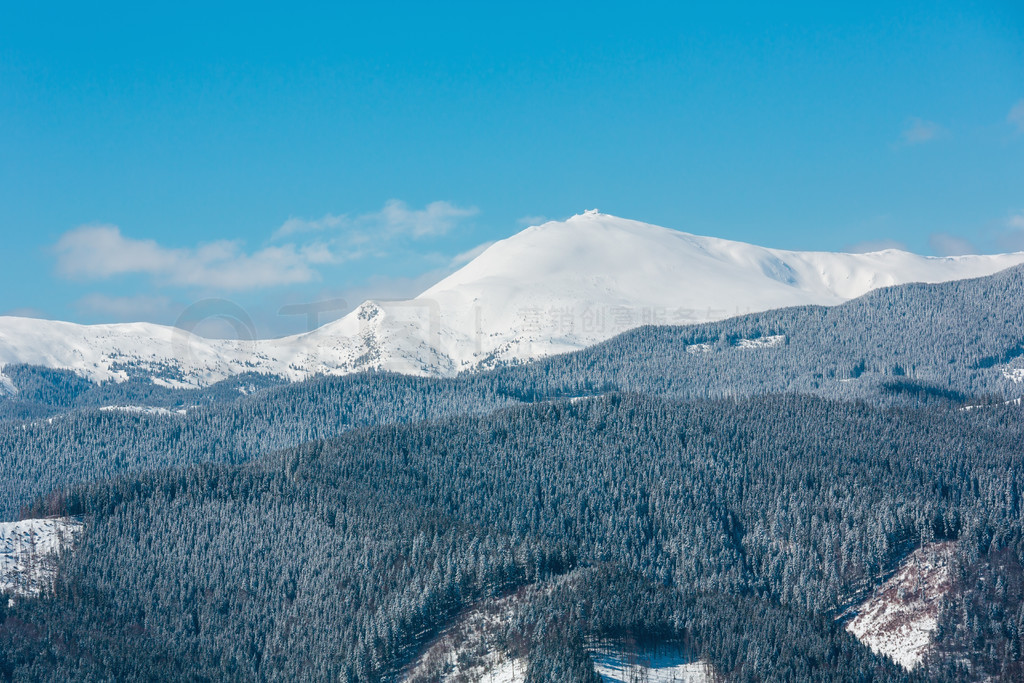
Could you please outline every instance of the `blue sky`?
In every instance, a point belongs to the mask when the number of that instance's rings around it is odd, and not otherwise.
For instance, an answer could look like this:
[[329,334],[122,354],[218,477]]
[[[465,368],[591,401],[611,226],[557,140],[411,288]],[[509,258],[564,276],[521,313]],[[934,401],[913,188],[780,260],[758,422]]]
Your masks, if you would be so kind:
[[173,323],[192,303],[214,297],[231,301],[251,314],[262,336],[302,330],[305,317],[277,315],[284,304],[413,295],[468,258],[474,248],[543,218],[563,218],[589,208],[693,232],[786,248],[835,250],[896,245],[925,254],[1024,249],[1024,10],[1017,0],[983,2],[730,4],[616,4],[376,3],[323,6],[183,3],[117,5],[6,3],[0,10],[0,218],[5,256],[0,274],[0,311],[90,322],[140,320]]

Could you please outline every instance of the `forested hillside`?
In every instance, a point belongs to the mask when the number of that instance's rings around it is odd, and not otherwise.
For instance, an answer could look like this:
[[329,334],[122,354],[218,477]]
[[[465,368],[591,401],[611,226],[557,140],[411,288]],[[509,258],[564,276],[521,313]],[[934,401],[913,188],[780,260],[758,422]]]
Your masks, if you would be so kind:
[[[173,411],[147,412],[119,409],[79,408],[44,419],[0,422],[0,517],[13,518],[21,507],[36,496],[77,483],[109,478],[120,474],[195,463],[247,461],[264,452],[338,435],[355,427],[405,421],[427,420],[453,414],[474,414],[519,402],[485,387],[468,389],[456,380],[415,378],[388,374],[319,379],[245,395],[218,387],[197,393],[205,402],[198,405],[175,401]],[[186,398],[196,393],[185,391]]]
[[[15,680],[395,680],[461,613],[489,598],[519,594],[491,646],[524,663],[531,681],[593,681],[590,644],[613,639],[672,644],[731,680],[1014,680],[1024,676],[1024,527],[1021,523],[1024,427],[1019,401],[1024,333],[1024,268],[980,280],[883,290],[839,307],[789,309],[685,328],[642,328],[583,352],[446,380],[373,373],[284,384],[269,376],[243,376],[203,390],[163,389],[141,381],[95,386],[69,373],[21,366],[3,369],[15,393],[0,401],[0,513],[5,517],[74,516],[86,528],[61,560],[52,590],[0,602],[0,678]],[[921,666],[910,673],[870,651],[844,629],[852,608],[915,550],[938,541],[953,541],[949,592],[941,597],[933,643]]]
[[[895,680],[905,675],[861,646],[833,620],[842,605],[919,543],[957,537],[969,568],[1000,552],[1021,556],[1022,424],[1017,407],[994,407],[977,414],[941,408],[894,409],[796,396],[676,403],[626,394],[508,409],[489,416],[375,428],[277,453],[245,466],[205,466],[141,475],[79,489],[40,512],[80,515],[92,521],[51,597],[8,607],[2,632],[8,675],[53,680],[95,677],[135,678],[165,671],[179,677],[391,680],[420,644],[465,606],[484,596],[562,576],[561,588],[525,605],[509,625],[509,646],[564,673],[585,665],[584,638],[623,635],[687,642],[719,671],[738,680],[760,680],[770,670],[782,680]],[[998,615],[966,604],[970,629],[945,628],[948,648],[977,653],[976,671],[1015,671],[1020,634]],[[929,675],[958,680],[955,658],[933,662]],[[973,640],[1008,646],[996,659]],[[1022,607],[1016,594],[1001,609],[1014,614]]]
[[[445,415],[476,414],[513,404],[622,391],[677,398],[697,398],[799,392],[885,404],[954,403],[997,403],[1024,395],[1024,385],[1012,371],[1024,366],[1024,267],[983,278],[935,285],[909,285],[881,290],[838,307],[785,309],[707,325],[642,328],[590,349],[533,363],[448,379],[416,378],[386,373],[370,373],[281,385],[273,376],[244,375],[201,390],[166,389],[144,380],[94,385],[70,373],[22,366],[3,369],[20,391],[0,401],[0,486],[0,518],[12,519],[29,499],[61,487],[133,471],[201,462],[243,462],[263,452],[336,436],[354,427],[434,419]],[[174,410],[148,414],[108,408],[154,406]]]
[[734,396],[784,392],[812,393],[829,397],[863,399],[886,403],[932,398],[962,402],[972,397],[1000,396],[1013,397],[1024,395],[1023,375],[1012,371],[1024,367],[1024,270],[1018,267],[984,278],[933,285],[914,284],[878,290],[839,306],[790,308],[739,317],[716,323],[680,327],[656,326],[638,329],[586,350],[536,362],[498,375],[503,386],[544,396],[611,386],[618,390],[688,398]]
[[[359,430],[332,442],[315,442],[241,466],[211,466],[149,474],[83,488],[41,513],[85,515],[90,527],[50,598],[17,602],[7,612],[3,636],[9,674],[62,680],[79,676],[143,677],[168,667],[180,677],[277,678],[348,676],[353,680],[389,679],[421,641],[474,599],[555,577],[575,567],[581,573],[565,587],[579,597],[526,608],[513,624],[529,653],[554,632],[568,644],[586,637],[624,634],[688,641],[720,671],[742,680],[759,680],[770,660],[784,680],[889,680],[902,676],[830,621],[841,605],[918,543],[956,537],[975,559],[999,549],[1021,553],[1022,424],[1007,406],[976,415],[956,411],[875,409],[859,404],[793,396],[677,403],[636,396],[614,396],[502,411],[492,416]],[[984,625],[990,617],[981,609],[969,618]]]

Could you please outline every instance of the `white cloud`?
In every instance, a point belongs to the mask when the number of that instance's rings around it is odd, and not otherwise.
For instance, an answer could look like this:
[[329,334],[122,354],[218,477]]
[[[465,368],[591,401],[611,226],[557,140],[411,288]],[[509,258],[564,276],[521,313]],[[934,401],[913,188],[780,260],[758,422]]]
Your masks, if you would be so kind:
[[538,226],[548,221],[548,217],[541,215],[527,215],[516,220],[517,224],[524,227]]
[[484,252],[488,248],[494,244],[494,241],[488,241],[455,256],[451,261],[449,265],[453,268],[459,267],[471,261]]
[[318,276],[310,266],[320,255],[316,252],[305,252],[292,244],[267,247],[251,253],[244,252],[239,242],[223,240],[199,245],[192,248],[167,248],[152,240],[139,240],[125,237],[116,225],[90,225],[77,228],[65,233],[55,246],[58,273],[72,279],[93,280],[128,274],[142,274],[151,276],[160,283],[182,286],[207,287],[230,290],[242,290],[309,282]]
[[1006,230],[998,237],[998,241],[1001,248],[1010,251],[1020,251],[1024,250],[1024,212],[1018,212],[1009,216],[1005,222]]
[[945,233],[935,233],[930,236],[929,241],[930,246],[933,252],[940,256],[957,256],[967,254],[975,254],[979,253],[973,244],[967,240],[956,236]]
[[98,293],[91,293],[79,299],[77,306],[92,312],[111,313],[119,315],[133,315],[140,311],[148,311],[168,309],[173,305],[169,297],[159,296],[139,295],[119,297],[113,297]]
[[904,243],[890,239],[881,239],[877,240],[869,240],[850,245],[844,248],[843,252],[850,253],[867,253],[893,249],[907,251],[907,247]]
[[1017,101],[1010,111],[1007,116],[1007,122],[1016,127],[1018,132],[1024,133],[1024,99],[1022,99]]
[[374,238],[391,238],[399,236],[409,236],[416,238],[439,236],[447,233],[462,219],[476,215],[479,211],[474,207],[460,207],[446,201],[431,202],[422,209],[412,209],[402,200],[391,199],[378,211],[351,216],[346,214],[327,214],[317,219],[290,218],[274,232],[275,239],[302,233],[315,233],[344,231],[347,235],[350,243],[359,244]]
[[7,316],[31,318],[48,319],[49,317],[43,310],[32,307],[17,307],[0,312],[0,316]]
[[135,295],[119,297],[96,293],[92,293],[84,296],[76,302],[76,307],[83,312],[90,314],[97,314],[104,319],[112,319],[120,321],[161,320],[173,319],[181,307],[166,296]]
[[350,219],[345,215],[341,215],[325,214],[322,218],[310,220],[291,217],[275,231],[273,238],[279,238],[299,233],[318,232],[328,229],[333,229],[345,227],[350,224]]
[[76,306],[82,310],[92,313],[98,313],[115,317],[124,321],[131,319],[151,319],[168,314],[178,308],[169,297],[142,294],[120,297],[94,293],[86,295],[77,301]]
[[905,145],[913,145],[922,144],[944,136],[948,133],[943,127],[934,122],[915,117],[913,117],[908,120],[907,124],[902,133],[902,139]]
[[273,239],[290,238],[253,251],[246,251],[242,242],[222,240],[181,248],[166,247],[154,240],[128,238],[115,225],[85,225],[65,233],[54,247],[58,274],[68,278],[82,280],[100,280],[122,275],[139,274],[151,277],[155,284],[237,291],[307,283],[319,279],[318,266],[332,265],[370,256],[384,256],[397,240],[439,236],[449,231],[461,220],[476,214],[478,209],[460,207],[445,201],[432,202],[421,209],[412,209],[400,200],[389,200],[380,211],[354,216],[329,214],[314,220],[290,218],[274,234]]
[[444,201],[434,201],[421,210],[410,210],[404,202],[397,200],[389,200],[377,215],[369,214],[371,221],[375,217],[391,234],[409,234],[415,237],[435,236],[444,234],[450,231],[458,220],[475,215],[477,211],[476,207],[461,208]]

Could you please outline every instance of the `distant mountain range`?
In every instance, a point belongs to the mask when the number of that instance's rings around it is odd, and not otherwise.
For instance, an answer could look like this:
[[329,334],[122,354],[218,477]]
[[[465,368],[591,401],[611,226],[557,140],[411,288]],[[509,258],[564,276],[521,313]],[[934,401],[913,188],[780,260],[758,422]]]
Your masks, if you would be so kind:
[[367,301],[346,316],[309,333],[269,340],[213,340],[177,328],[146,323],[90,325],[15,317],[0,317],[0,366],[18,363],[69,369],[94,381],[146,377],[168,387],[204,386],[237,374],[256,371],[298,381],[318,374],[342,374],[375,369],[418,375],[451,376],[465,370],[487,368],[585,348],[643,324],[676,325],[719,320],[741,314],[807,304],[833,306],[878,288],[910,282],[934,283],[984,276],[1024,262],[1024,252],[982,256],[926,257],[896,250],[859,254],[786,251],[686,233],[590,211],[561,222],[551,221],[495,243],[467,265],[413,299],[405,301]]

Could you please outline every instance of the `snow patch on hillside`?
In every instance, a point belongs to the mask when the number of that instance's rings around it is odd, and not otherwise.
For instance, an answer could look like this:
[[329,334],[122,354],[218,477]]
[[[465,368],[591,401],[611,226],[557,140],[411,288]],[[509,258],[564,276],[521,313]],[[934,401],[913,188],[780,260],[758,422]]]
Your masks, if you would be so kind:
[[56,572],[56,561],[59,554],[71,546],[84,527],[83,523],[70,518],[46,518],[0,523],[0,592],[8,592],[17,595],[35,595],[52,585]]
[[872,592],[868,598],[855,608],[857,615],[847,624],[846,629],[876,653],[889,657],[908,670],[915,668],[934,644],[940,601],[951,589],[950,562],[955,546],[952,541],[927,545],[915,551],[900,564],[895,574]]
[[[407,683],[422,683],[438,681],[445,683],[459,683],[472,681],[509,683],[526,680],[526,661],[503,649],[507,627],[517,606],[533,591],[547,589],[532,587],[516,594],[482,601],[462,614],[455,623],[432,641],[408,668],[401,679]],[[595,640],[587,646],[595,665],[595,670],[607,683],[710,683],[716,680],[712,667],[704,661],[695,661],[675,645],[642,647],[617,641]]]
[[[506,658],[502,657],[488,662],[483,669],[473,672],[467,672],[466,677],[461,680],[478,681],[482,683],[521,683],[525,681],[526,669],[525,661],[515,658]],[[454,680],[450,677],[445,677],[444,681]]]
[[408,683],[421,683],[437,681],[444,683],[454,683],[466,681],[492,681],[506,683],[525,680],[526,668],[525,661],[506,652],[499,644],[503,632],[512,615],[519,597],[514,595],[503,598],[496,598],[483,601],[464,613],[455,623],[434,640],[409,668],[402,680]]
[[[746,350],[774,348],[785,346],[787,339],[786,335],[771,335],[754,338],[744,338],[738,339],[732,342],[731,346],[735,348]],[[715,351],[715,344],[708,342],[704,342],[687,345],[685,349],[687,353],[695,355],[710,353]]]
[[716,680],[713,669],[706,661],[694,661],[677,649],[669,648],[628,648],[608,643],[589,647],[596,671],[607,683],[632,683],[642,681],[646,683],[711,683]]
[[187,414],[187,410],[183,408],[174,409],[170,409],[162,407],[127,405],[119,406],[112,405],[100,407],[100,411],[109,412],[120,412],[132,414],[171,416],[171,415],[182,416]]
[[735,346],[742,349],[758,349],[779,347],[784,345],[786,341],[786,335],[773,335],[750,339],[741,339],[736,342]]
[[1003,371],[1004,377],[1016,383],[1020,383],[1024,382],[1024,368],[1016,368],[1012,369],[1008,369]]
[[154,377],[150,380],[158,386],[169,389],[189,389],[201,387],[204,383],[194,380],[187,380],[159,377]]
[[18,391],[13,381],[2,372],[2,367],[0,367],[0,396],[7,395],[15,395]]
[[[1020,406],[1020,405],[1024,404],[1024,397],[1018,397],[1018,398],[1007,400],[995,405],[1005,406],[1014,405]],[[988,407],[992,404],[982,404],[980,405],[971,405],[965,406],[959,409],[960,412],[968,412]]]

